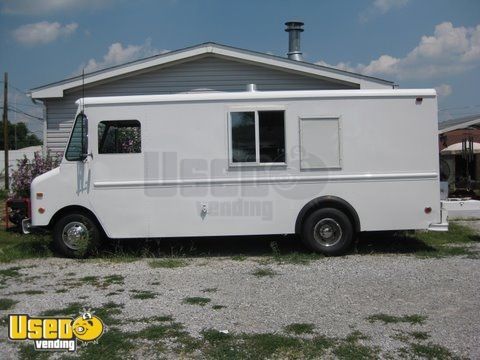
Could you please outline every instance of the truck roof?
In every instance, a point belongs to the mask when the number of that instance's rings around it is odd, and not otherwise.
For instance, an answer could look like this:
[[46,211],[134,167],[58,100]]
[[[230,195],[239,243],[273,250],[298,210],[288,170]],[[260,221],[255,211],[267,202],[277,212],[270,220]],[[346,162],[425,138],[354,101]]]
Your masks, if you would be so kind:
[[212,92],[169,94],[155,95],[118,96],[98,97],[91,97],[81,98],[76,101],[77,105],[135,104],[140,103],[186,102],[218,101],[239,100],[271,100],[294,99],[332,98],[381,97],[435,97],[437,92],[433,89],[374,89],[370,90],[323,90],[289,91],[257,91],[235,92]]

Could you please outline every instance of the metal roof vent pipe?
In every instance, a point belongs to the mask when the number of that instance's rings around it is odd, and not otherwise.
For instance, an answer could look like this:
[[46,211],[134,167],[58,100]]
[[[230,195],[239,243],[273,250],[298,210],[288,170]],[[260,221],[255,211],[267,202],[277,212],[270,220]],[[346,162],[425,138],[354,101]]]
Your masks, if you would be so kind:
[[257,91],[257,87],[256,84],[247,84],[246,89],[247,92],[253,92]]
[[285,31],[289,33],[289,47],[287,55],[289,59],[299,61],[303,61],[303,58],[301,50],[300,35],[304,30],[303,27],[304,23],[299,21],[289,21],[285,23],[286,27]]

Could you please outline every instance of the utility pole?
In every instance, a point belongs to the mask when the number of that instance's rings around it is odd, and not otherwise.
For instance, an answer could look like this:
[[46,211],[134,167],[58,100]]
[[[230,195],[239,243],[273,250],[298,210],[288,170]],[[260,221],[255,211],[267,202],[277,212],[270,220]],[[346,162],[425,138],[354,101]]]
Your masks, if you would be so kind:
[[8,155],[9,145],[8,138],[9,140],[8,125],[8,74],[6,71],[4,74],[4,95],[3,114],[4,136],[4,154],[5,166],[4,170],[5,176],[5,185],[4,187],[8,192],[9,188],[9,162]]

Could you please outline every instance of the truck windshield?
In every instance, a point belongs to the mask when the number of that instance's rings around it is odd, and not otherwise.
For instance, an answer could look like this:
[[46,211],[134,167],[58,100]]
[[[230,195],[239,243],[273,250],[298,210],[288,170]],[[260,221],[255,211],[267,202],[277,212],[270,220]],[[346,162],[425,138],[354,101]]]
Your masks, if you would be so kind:
[[87,117],[81,112],[76,119],[67,149],[66,148],[65,156],[66,160],[71,161],[78,161],[83,160],[87,147]]

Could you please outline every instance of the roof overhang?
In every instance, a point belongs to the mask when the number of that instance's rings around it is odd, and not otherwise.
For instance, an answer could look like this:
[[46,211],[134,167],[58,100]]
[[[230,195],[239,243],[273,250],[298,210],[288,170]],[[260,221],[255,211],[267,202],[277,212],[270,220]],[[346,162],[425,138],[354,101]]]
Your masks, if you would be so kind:
[[384,88],[392,88],[395,84],[389,81],[306,62],[292,60],[272,55],[232,47],[213,43],[204,43],[196,46],[162,54],[114,67],[90,73],[83,76],[78,76],[29,90],[32,99],[62,98],[65,91],[72,89],[104,82],[131,75],[135,73],[146,71],[152,68],[159,68],[163,66],[170,66],[180,62],[188,61],[193,58],[210,55],[228,58],[239,61],[247,62],[291,72],[300,73],[309,76],[330,79],[339,82],[358,85],[361,89]]
[[480,113],[479,115],[475,115],[457,119],[449,120],[439,124],[439,128],[438,135],[443,134],[454,130],[474,128],[480,127]]

